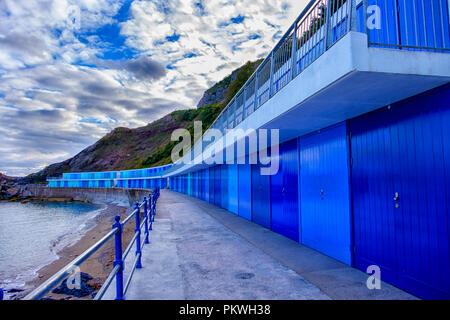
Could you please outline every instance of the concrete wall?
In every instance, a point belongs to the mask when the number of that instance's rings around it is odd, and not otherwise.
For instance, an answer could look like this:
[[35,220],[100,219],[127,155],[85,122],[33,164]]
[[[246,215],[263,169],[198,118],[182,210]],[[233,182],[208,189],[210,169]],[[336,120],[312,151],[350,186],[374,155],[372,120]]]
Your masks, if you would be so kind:
[[137,201],[142,201],[144,197],[149,195],[152,191],[144,189],[130,189],[108,188],[53,188],[37,186],[32,186],[28,188],[27,196],[45,199],[52,198],[69,198],[78,201],[85,201],[95,203],[116,203],[125,206],[132,206]]

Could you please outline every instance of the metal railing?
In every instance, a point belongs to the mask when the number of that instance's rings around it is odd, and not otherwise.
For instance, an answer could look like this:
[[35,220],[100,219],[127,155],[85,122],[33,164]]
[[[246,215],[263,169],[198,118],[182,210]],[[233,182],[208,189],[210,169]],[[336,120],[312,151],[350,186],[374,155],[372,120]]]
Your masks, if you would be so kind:
[[[112,230],[96,243],[34,290],[23,299],[28,300],[37,300],[42,298],[57,285],[72,274],[74,270],[90,257],[107,242],[114,237],[115,239],[115,257],[113,269],[98,292],[96,294],[94,300],[100,300],[104,295],[114,279],[116,280],[116,300],[124,300],[133,275],[136,269],[142,268],[142,264],[141,260],[142,254],[142,249],[145,244],[149,244],[149,234],[152,228],[156,213],[156,204],[160,194],[159,188],[149,195],[149,198],[145,197],[141,203],[136,203],[134,210],[123,222],[120,222],[120,216],[115,216],[115,222],[112,227]],[[135,234],[133,238],[126,249],[122,252],[122,241],[123,227],[134,218],[135,220]],[[132,250],[135,244],[135,259],[131,270],[129,276],[124,285],[124,279],[123,275],[124,269],[124,262],[126,258]],[[141,224],[140,220],[140,214],[143,207],[144,218]],[[141,237],[142,229],[144,229],[144,240],[141,244]]]
[[[369,29],[366,24],[366,30],[369,40],[369,45],[381,47],[416,51],[416,50],[439,51],[450,51],[450,36],[449,31],[450,1],[446,0],[364,0],[364,5],[379,8],[381,18],[379,25]],[[357,9],[359,21],[363,21],[367,20],[366,13],[363,6],[359,6]]]
[[[353,0],[313,0],[306,7],[294,23],[288,30],[275,47],[226,107],[212,125],[211,128],[222,130],[232,128],[237,124],[230,119],[237,119],[241,122],[267,101],[296,76],[302,72],[304,68],[315,60],[325,51],[346,34],[351,28],[350,18]],[[244,104],[245,99],[245,112],[241,111],[240,106]]]

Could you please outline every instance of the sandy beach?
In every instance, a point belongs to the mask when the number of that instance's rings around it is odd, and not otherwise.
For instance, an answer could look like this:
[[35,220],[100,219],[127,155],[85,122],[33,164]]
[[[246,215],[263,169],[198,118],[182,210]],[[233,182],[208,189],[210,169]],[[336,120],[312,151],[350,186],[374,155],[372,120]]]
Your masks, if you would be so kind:
[[[27,283],[26,290],[17,294],[13,299],[20,299],[37,287],[95,243],[111,230],[115,215],[120,215],[122,221],[131,211],[131,209],[113,204],[106,204],[106,208],[104,209],[95,217],[94,226],[84,234],[81,239],[77,242],[64,248],[58,252],[59,259],[42,268],[37,272],[38,276],[34,280]],[[100,249],[80,266],[81,272],[89,274],[93,279],[88,282],[89,286],[95,288],[94,293],[98,291],[112,270],[114,258],[114,238],[112,238]],[[123,239],[123,248],[125,249],[134,234],[134,221],[130,221],[124,228]],[[75,300],[92,300],[92,295],[81,298],[65,295],[50,293],[45,296],[49,299],[60,300],[66,299]]]

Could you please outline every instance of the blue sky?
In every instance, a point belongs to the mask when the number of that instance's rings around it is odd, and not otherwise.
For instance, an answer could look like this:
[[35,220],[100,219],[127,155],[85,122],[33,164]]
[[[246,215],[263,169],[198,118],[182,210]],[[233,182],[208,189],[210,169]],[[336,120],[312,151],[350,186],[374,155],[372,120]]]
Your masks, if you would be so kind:
[[0,172],[12,175],[23,175],[37,171],[49,164],[61,161],[73,156],[117,126],[134,127],[143,126],[174,110],[195,107],[205,90],[247,61],[266,56],[305,5],[307,0],[259,0],[245,1],[223,0],[73,0],[0,0],[0,136]]

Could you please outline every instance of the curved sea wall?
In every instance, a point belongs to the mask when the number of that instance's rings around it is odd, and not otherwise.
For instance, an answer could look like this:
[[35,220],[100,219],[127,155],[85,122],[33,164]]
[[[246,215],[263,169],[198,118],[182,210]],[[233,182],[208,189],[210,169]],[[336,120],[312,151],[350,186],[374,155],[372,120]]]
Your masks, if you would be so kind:
[[53,188],[38,186],[28,186],[27,190],[22,193],[22,198],[46,200],[54,200],[58,199],[96,203],[115,203],[124,206],[132,206],[135,202],[140,201],[146,196],[148,196],[153,190],[143,189],[132,189],[110,188]]

